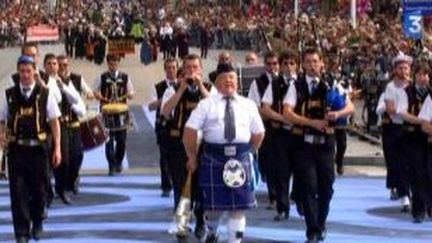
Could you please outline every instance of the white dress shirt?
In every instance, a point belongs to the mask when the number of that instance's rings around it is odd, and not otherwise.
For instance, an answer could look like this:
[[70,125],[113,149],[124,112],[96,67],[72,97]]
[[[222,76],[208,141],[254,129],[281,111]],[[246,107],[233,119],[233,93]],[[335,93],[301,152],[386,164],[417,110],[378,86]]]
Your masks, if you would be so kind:
[[[270,83],[266,89],[262,99],[262,103],[269,105],[272,105],[273,103],[273,94],[272,83]],[[284,78],[286,82],[289,81],[288,87],[289,87],[296,81],[293,79],[287,80],[287,79],[285,76]]]
[[63,83],[63,91],[65,94],[68,101],[71,106],[71,109],[75,112],[78,117],[82,117],[85,116],[86,112],[86,106],[79,93],[76,89],[72,82],[70,82],[67,84]]
[[[288,105],[292,107],[295,107],[297,103],[297,91],[295,85],[290,85],[290,86],[285,97],[283,103],[285,104],[283,105]],[[319,84],[320,80],[319,78],[315,78],[308,75],[306,75],[306,81],[308,85],[309,91],[309,93],[311,93],[313,88],[312,81],[315,80],[317,81],[317,85]]]
[[[261,107],[262,98],[261,97],[258,89],[257,80],[254,80],[251,85],[248,94],[248,98],[255,102],[255,104],[259,107]],[[271,73],[266,72],[267,79],[269,80],[269,85],[271,84],[273,77]]]
[[[51,90],[49,90],[49,94],[48,95],[46,111],[47,116],[47,120],[52,120],[57,118],[61,116],[61,112],[57,102]],[[0,96],[1,99],[0,120],[4,122],[8,120],[9,113],[9,109],[8,104],[6,100],[6,92],[2,92],[4,93]],[[29,91],[25,94],[29,98],[35,88],[35,84],[33,84],[29,87]],[[25,88],[20,84],[21,93],[24,94],[23,88]]]
[[[200,101],[196,109],[192,113],[186,124],[186,127],[203,132],[203,140],[209,143],[224,144],[229,142],[224,137],[224,120],[226,103],[227,103],[222,94],[218,93],[218,94],[206,98]],[[249,143],[250,141],[251,135],[263,133],[265,132],[264,126],[255,103],[248,99],[236,94],[232,102],[232,107],[234,111],[235,117],[236,136],[232,143]]]
[[419,113],[418,118],[419,118],[428,122],[432,122],[432,100],[430,95],[428,95],[423,104]]
[[[150,99],[149,104],[159,100],[157,94],[156,86],[153,86],[151,90],[150,97]],[[166,79],[165,80],[167,87],[167,89],[171,87],[172,86],[171,83],[177,83],[177,81],[175,80],[171,80],[173,81]]]
[[[408,102],[407,99],[408,99],[406,93],[405,89],[407,85],[400,86],[396,86],[394,82],[395,81],[393,81],[388,84],[384,93],[384,101],[393,101],[395,105],[396,109],[396,112],[403,110],[403,104]],[[397,113],[390,116],[390,117],[393,123],[398,124],[403,124],[403,119],[400,114]]]

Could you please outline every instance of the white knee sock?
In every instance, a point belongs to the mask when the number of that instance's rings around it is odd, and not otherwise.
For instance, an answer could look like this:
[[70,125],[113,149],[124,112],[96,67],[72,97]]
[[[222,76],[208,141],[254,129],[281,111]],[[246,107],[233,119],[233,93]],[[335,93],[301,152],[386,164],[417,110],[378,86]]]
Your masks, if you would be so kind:
[[240,243],[242,240],[246,225],[246,218],[244,214],[245,213],[237,213],[230,215],[228,222],[228,242],[231,243]]

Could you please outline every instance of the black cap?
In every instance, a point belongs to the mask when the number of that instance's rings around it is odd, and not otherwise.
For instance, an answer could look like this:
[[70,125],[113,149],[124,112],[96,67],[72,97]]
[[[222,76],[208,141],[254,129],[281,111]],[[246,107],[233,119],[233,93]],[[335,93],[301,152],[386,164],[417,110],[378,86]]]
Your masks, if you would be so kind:
[[232,72],[236,71],[235,70],[234,67],[230,64],[224,63],[220,63],[219,65],[218,63],[216,74],[217,72],[217,76],[218,76],[223,73]]

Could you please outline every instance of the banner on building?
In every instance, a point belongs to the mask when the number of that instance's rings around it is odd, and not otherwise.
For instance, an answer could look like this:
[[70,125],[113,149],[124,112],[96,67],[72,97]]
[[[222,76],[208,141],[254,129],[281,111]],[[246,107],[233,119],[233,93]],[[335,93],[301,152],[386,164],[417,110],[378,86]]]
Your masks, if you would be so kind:
[[134,37],[109,37],[108,40],[108,53],[111,54],[122,54],[120,55],[127,54],[134,54],[135,52],[135,41]]
[[26,35],[26,41],[29,42],[54,41],[58,41],[60,38],[60,34],[59,29],[57,26],[53,26],[41,24],[42,25],[38,25],[27,28]]

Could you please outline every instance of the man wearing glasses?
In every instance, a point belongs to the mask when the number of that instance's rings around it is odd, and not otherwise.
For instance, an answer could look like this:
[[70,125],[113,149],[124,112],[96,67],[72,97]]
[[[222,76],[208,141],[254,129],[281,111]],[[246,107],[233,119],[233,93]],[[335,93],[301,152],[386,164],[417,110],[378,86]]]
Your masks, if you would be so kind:
[[293,52],[285,52],[280,55],[279,60],[281,64],[281,74],[268,85],[262,100],[262,114],[269,121],[270,127],[267,131],[267,136],[271,137],[272,145],[269,149],[269,160],[275,169],[275,190],[277,214],[274,219],[276,221],[288,220],[290,207],[289,202],[289,192],[290,180],[293,169],[293,153],[296,145],[301,141],[299,136],[292,134],[292,125],[283,115],[283,100],[289,88],[295,81],[297,77],[297,54]]
[[[270,52],[265,55],[264,59],[265,65],[265,72],[258,78],[252,82],[248,95],[248,98],[255,102],[255,104],[259,107],[260,113],[263,118],[264,124],[267,131],[270,127],[270,123],[263,115],[261,107],[261,104],[264,93],[270,83],[278,78],[280,66],[277,54],[274,52]],[[264,181],[266,181],[268,189],[269,202],[268,209],[273,209],[275,205],[276,199],[275,183],[276,173],[275,167],[272,163],[271,159],[269,155],[272,142],[271,136],[265,136],[264,141],[258,154],[258,158],[260,170],[262,176]]]

